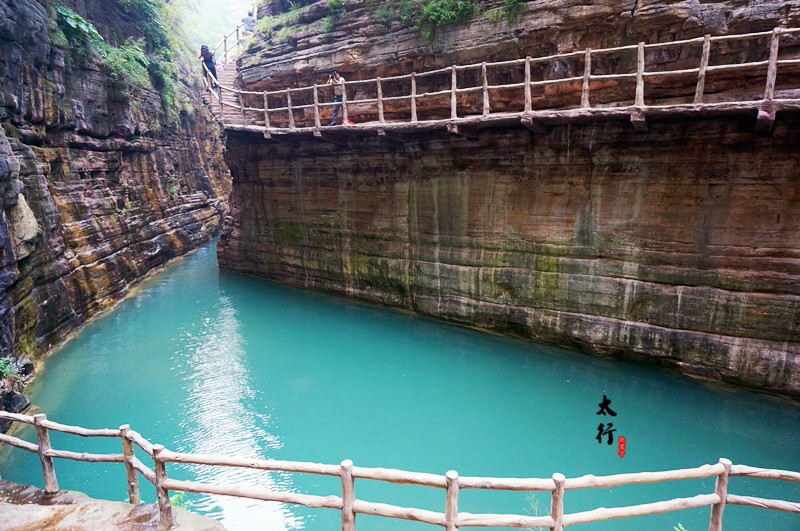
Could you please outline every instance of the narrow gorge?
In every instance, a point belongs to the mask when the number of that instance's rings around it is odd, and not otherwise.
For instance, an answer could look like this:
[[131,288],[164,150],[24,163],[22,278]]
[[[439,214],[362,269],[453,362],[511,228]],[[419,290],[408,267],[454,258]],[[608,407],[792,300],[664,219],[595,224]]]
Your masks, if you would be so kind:
[[[166,22],[159,12],[138,12],[134,4],[122,2],[113,10],[102,0],[80,0],[55,3],[32,0],[3,0],[0,4],[0,194],[2,205],[0,222],[0,338],[2,357],[37,359],[68,337],[78,326],[125,296],[133,285],[160,266],[213,238],[226,207],[230,181],[223,157],[221,130],[201,100],[191,68],[168,43]],[[15,389],[3,389],[0,403],[15,411],[26,404]]]
[[[780,112],[769,132],[756,132],[756,113],[649,119],[647,132],[636,131],[627,121],[599,120],[559,124],[535,133],[519,124],[460,136],[443,131],[379,136],[326,135],[274,141],[255,133],[230,131],[227,138],[227,160],[233,176],[231,212],[218,247],[220,267],[298,286],[319,289],[411,310],[440,319],[610,355],[658,363],[691,374],[792,396],[800,396],[800,145],[797,112]],[[570,2],[481,2],[482,11],[467,23],[436,27],[433,39],[410,20],[382,20],[373,2],[313,3],[299,7],[275,1],[260,7],[261,34],[239,60],[241,87],[255,91],[322,84],[334,67],[350,82],[377,77],[384,78],[472,62],[496,61],[631,44],[760,31],[800,25],[800,4],[793,2],[599,2],[577,7]],[[765,90],[744,74],[708,79],[705,97],[710,101]],[[733,41],[713,50],[711,65],[733,56],[758,58],[769,54],[767,40],[752,48]],[[702,46],[694,50],[648,56],[652,68],[696,66]],[[650,101],[668,102],[693,94],[680,87],[654,84],[645,95]],[[797,70],[779,78],[776,97],[797,97]],[[606,102],[632,97],[610,82],[598,90]],[[576,101],[575,91],[546,91],[535,96],[557,102]],[[799,40],[792,36],[781,43],[781,58],[798,58]],[[356,124],[376,119],[375,113],[354,105],[349,114]],[[477,98],[461,97],[458,110],[476,112]],[[293,117],[297,123],[314,123],[307,109]],[[521,91],[494,105],[512,107]],[[550,69],[581,70],[571,63],[561,62]],[[506,17],[510,3],[522,7],[513,17]],[[385,112],[388,118],[401,112],[388,103]]]
[[256,0],[0,0],[0,529],[145,529],[406,530],[410,526],[555,529],[581,524],[594,531],[723,530],[744,530],[796,531],[799,521],[800,347],[800,0]]

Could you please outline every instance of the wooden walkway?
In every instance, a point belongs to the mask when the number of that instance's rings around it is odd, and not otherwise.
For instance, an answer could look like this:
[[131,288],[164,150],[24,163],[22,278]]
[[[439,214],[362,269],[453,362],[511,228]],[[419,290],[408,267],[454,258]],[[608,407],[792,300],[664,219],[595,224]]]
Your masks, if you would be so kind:
[[[42,413],[31,416],[0,411],[0,418],[35,426],[37,443],[0,433],[0,443],[38,454],[41,463],[46,493],[56,493],[59,489],[53,458],[67,459],[85,462],[112,462],[125,464],[125,479],[130,504],[140,504],[139,474],[155,486],[162,526],[167,529],[174,520],[169,491],[215,494],[332,509],[341,512],[341,531],[355,531],[356,513],[417,521],[455,531],[460,527],[543,527],[558,531],[569,525],[710,506],[708,531],[722,531],[725,505],[741,505],[800,514],[800,503],[728,493],[729,480],[734,477],[752,477],[800,483],[800,472],[760,468],[733,464],[727,459],[693,468],[667,471],[628,473],[605,476],[587,475],[570,479],[557,472],[549,478],[462,477],[453,469],[442,475],[381,468],[356,467],[348,458],[337,465],[304,462],[255,459],[212,454],[177,453],[149,441],[126,425],[113,429],[91,429],[52,422]],[[258,487],[205,483],[168,478],[167,463],[177,463],[311,474],[340,477],[341,496],[333,494],[325,496],[270,490]],[[564,500],[568,491],[579,489],[609,489],[619,486],[715,477],[714,492],[687,497],[628,506],[596,509],[571,513],[565,512]],[[463,489],[546,492],[550,498],[550,513],[542,516],[507,514],[476,514],[459,511],[459,492]],[[444,512],[360,500],[355,498],[355,479],[364,479],[398,484],[417,485],[444,490]],[[50,442],[49,431],[88,437],[120,438],[122,453],[94,454],[54,449]],[[152,469],[136,456],[136,448],[154,461]]]
[[214,92],[212,106],[226,129],[259,133],[270,139],[301,135],[333,139],[338,135],[399,135],[439,129],[474,138],[482,128],[521,125],[537,133],[546,134],[550,125],[594,120],[627,119],[637,131],[647,131],[647,119],[658,117],[727,114],[750,114],[757,117],[756,129],[763,132],[771,130],[777,111],[800,111],[800,28],[777,28],[771,31],[738,35],[710,36],[663,43],[633,45],[498,62],[462,65],[392,77],[347,82],[342,112],[345,122],[353,118],[358,124],[323,127],[331,118],[332,87],[326,84],[264,92],[245,91],[235,86],[233,67],[220,73],[220,88]]

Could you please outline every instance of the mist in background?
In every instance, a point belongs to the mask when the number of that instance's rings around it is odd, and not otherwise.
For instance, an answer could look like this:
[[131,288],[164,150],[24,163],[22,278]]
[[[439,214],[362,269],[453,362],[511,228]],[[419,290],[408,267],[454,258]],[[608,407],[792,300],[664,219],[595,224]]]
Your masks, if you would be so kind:
[[187,44],[199,53],[200,46],[205,43],[212,49],[221,39],[241,23],[241,19],[247,16],[248,11],[253,10],[260,0],[173,0],[171,3],[183,22],[183,28]]

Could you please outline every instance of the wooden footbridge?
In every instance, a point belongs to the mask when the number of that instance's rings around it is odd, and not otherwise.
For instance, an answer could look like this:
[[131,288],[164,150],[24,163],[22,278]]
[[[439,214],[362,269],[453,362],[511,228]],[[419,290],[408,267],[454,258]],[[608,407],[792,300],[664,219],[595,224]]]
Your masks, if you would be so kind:
[[301,134],[334,140],[343,135],[374,135],[391,136],[441,129],[474,138],[482,128],[522,125],[538,134],[546,134],[550,125],[573,122],[626,118],[636,130],[646,131],[648,118],[721,114],[749,114],[757,118],[755,128],[763,133],[771,130],[777,111],[800,111],[800,28],[779,28],[769,31],[737,35],[710,36],[652,44],[645,43],[601,49],[590,49],[542,57],[462,65],[392,77],[347,81],[342,106],[344,125],[325,127],[332,113],[332,86],[325,84],[258,92],[236,88],[235,60],[240,51],[238,28],[216,47],[221,54],[221,71],[215,91],[206,79],[212,108],[227,130],[256,132],[275,140]]
[[[514,528],[541,527],[559,531],[570,525],[709,506],[710,510],[708,531],[723,530],[723,513],[726,505],[741,505],[800,514],[800,503],[728,493],[729,479],[739,477],[751,477],[800,483],[800,472],[760,468],[732,463],[727,459],[693,468],[666,471],[630,473],[605,476],[587,475],[570,479],[557,472],[549,478],[462,477],[452,469],[443,475],[390,469],[358,467],[347,459],[338,464],[326,464],[237,457],[213,454],[177,453],[149,441],[126,425],[113,429],[89,429],[52,422],[44,414],[28,415],[0,412],[0,418],[34,426],[36,443],[13,436],[0,434],[0,443],[38,454],[41,463],[46,493],[59,491],[53,458],[67,459],[91,463],[102,462],[124,464],[128,496],[131,504],[141,504],[138,479],[139,474],[155,486],[162,528],[169,528],[173,519],[169,491],[203,493],[302,505],[312,508],[325,508],[341,511],[341,531],[354,531],[356,515],[362,514],[417,521],[454,531],[461,527],[505,527]],[[270,490],[244,485],[216,484],[170,479],[167,469],[168,463],[247,468],[268,472],[276,471],[340,477],[341,491],[327,496]],[[580,489],[609,489],[617,486],[716,477],[714,492],[649,503],[568,513],[564,512],[564,500],[569,491]],[[460,511],[458,504],[459,492],[464,489],[546,492],[550,498],[549,514],[542,516],[507,514],[476,514]],[[355,498],[355,479],[423,486],[443,490],[443,512],[366,501]],[[54,449],[50,442],[49,431],[88,437],[116,438],[120,441],[121,453],[97,454]],[[152,469],[137,457],[136,450],[144,453],[153,464]]]

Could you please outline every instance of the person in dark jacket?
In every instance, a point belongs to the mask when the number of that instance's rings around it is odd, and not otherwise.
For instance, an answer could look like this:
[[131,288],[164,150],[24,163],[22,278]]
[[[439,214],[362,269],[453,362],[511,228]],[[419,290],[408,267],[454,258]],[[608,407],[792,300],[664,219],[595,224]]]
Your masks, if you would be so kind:
[[217,75],[213,53],[209,49],[207,45],[202,45],[201,48],[200,57],[203,61],[203,63],[212,76],[211,83],[212,89],[218,88],[216,83]]

